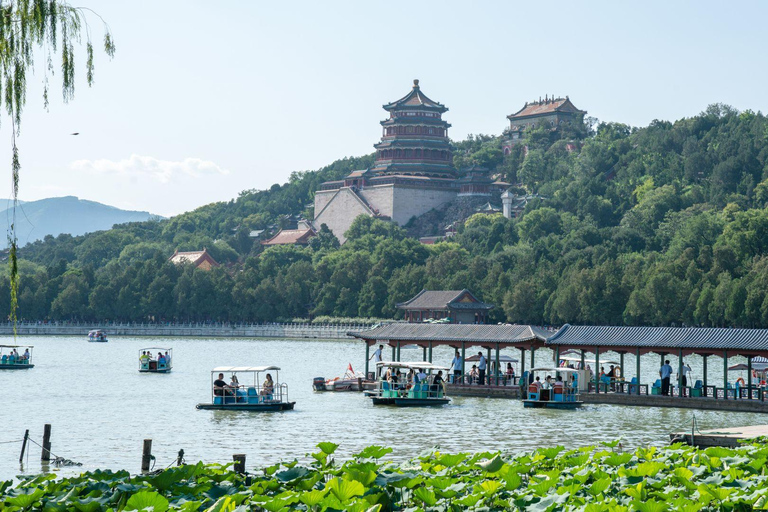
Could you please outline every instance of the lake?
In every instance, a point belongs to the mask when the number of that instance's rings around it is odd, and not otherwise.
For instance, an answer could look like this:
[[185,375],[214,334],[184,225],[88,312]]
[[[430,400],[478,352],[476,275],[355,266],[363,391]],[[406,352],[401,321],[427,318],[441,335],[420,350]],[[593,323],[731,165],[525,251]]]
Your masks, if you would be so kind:
[[[88,343],[83,337],[23,337],[17,343],[34,345],[32,370],[0,372],[3,412],[0,422],[0,480],[25,472],[41,472],[40,448],[34,445],[22,468],[18,462],[21,442],[25,428],[30,430],[30,437],[41,444],[44,423],[52,423],[52,453],[83,463],[82,467],[60,469],[65,474],[99,468],[140,470],[142,439],[152,438],[157,469],[172,464],[179,449],[184,449],[187,462],[230,462],[234,453],[246,453],[248,470],[282,460],[303,459],[322,440],[341,444],[336,454],[341,459],[373,443],[395,448],[390,457],[397,460],[412,457],[435,445],[447,452],[494,450],[517,451],[555,445],[577,447],[622,437],[624,447],[666,444],[671,430],[689,429],[694,413],[701,429],[766,423],[764,414],[593,405],[574,411],[526,409],[516,400],[453,397],[452,404],[437,409],[375,407],[361,393],[317,393],[312,390],[312,378],[341,376],[349,362],[357,369],[364,370],[365,348],[361,342],[341,340],[203,339],[114,337],[107,343]],[[278,413],[195,410],[196,403],[210,401],[211,369],[216,366],[254,365],[280,365],[280,380],[288,384],[289,398],[296,401],[296,410]],[[150,346],[173,347],[173,371],[169,374],[138,374],[138,350]],[[642,358],[644,383],[657,379],[659,356],[649,355]],[[722,360],[712,357],[708,364],[711,383],[722,382]],[[448,346],[434,349],[434,363],[449,365],[453,352]],[[421,360],[421,349],[402,349],[401,360]],[[551,351],[538,350],[536,364],[551,365]],[[700,359],[690,357],[694,379],[701,378]],[[626,357],[627,375],[633,375],[634,359]],[[520,352],[511,350],[502,352],[517,357]],[[14,343],[6,337],[0,343]]]

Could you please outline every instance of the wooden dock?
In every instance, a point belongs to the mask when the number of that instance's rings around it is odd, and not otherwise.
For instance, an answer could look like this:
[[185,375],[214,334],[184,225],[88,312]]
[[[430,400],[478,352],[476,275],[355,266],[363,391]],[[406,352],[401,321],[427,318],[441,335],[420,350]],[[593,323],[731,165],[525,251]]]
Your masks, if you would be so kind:
[[768,436],[768,425],[755,425],[749,426],[716,429],[714,430],[679,432],[670,434],[670,442],[682,442],[704,448],[713,446],[732,447],[737,447],[740,441],[754,439],[760,437]]

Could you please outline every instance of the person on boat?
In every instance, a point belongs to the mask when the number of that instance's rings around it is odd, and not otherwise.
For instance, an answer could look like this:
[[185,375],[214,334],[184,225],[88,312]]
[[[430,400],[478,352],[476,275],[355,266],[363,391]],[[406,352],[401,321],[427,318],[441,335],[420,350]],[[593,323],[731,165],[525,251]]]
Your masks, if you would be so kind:
[[272,396],[274,389],[274,383],[272,379],[271,374],[267,374],[263,385],[260,394],[264,396]]
[[381,367],[377,364],[382,361],[382,357],[383,345],[379,345],[379,347],[375,350],[373,354],[369,360],[373,359],[374,363],[374,367],[376,368],[377,373],[377,377],[380,377],[381,373]]
[[165,357],[166,365],[170,365],[170,361],[171,361],[170,355],[168,351],[166,351],[164,355]]
[[452,361],[451,366],[453,370],[453,382],[458,383],[461,378],[463,369],[462,368],[463,364],[462,363],[462,359],[458,348],[455,352],[455,355]]
[[556,376],[554,384],[555,387],[563,387],[564,385],[564,383],[560,374],[558,373]]
[[406,376],[406,380],[405,382],[406,388],[409,388],[414,384],[418,382],[416,379],[415,372],[411,369],[410,368]]
[[424,370],[420,368],[417,373],[418,382],[422,382],[426,380],[427,379],[427,375],[424,371]]
[[7,364],[8,362],[8,356],[7,354],[3,354],[2,357],[2,364]]
[[542,388],[543,387],[539,376],[536,376],[535,379],[530,385],[535,387],[538,393]]
[[228,390],[229,386],[227,384],[224,380],[224,374],[219,372],[218,379],[214,381],[213,386],[214,396],[225,396],[225,394],[229,394]]
[[163,354],[162,353],[158,353],[158,358],[157,360],[158,366],[162,366],[165,365],[165,358]]
[[236,390],[239,386],[239,382],[237,376],[234,374],[232,374],[230,384],[229,383],[230,388],[232,388]]
[[430,394],[435,397],[439,397],[439,393],[444,385],[444,381],[441,369],[434,377],[431,385],[430,386]]
[[9,363],[11,364],[15,364],[16,362],[16,358],[15,349],[11,351],[9,359]]
[[30,356],[30,352],[28,348],[27,348],[23,356],[25,363],[29,363]]

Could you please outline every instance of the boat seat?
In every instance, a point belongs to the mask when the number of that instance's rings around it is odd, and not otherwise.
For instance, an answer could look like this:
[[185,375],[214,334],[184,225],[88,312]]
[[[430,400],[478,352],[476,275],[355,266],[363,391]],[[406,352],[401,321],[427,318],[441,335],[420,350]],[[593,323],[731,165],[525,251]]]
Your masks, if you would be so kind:
[[213,404],[216,405],[220,405],[223,403],[222,398],[221,396],[215,396],[214,399]]
[[247,394],[250,398],[250,396],[258,396],[255,387],[252,386],[247,388]]

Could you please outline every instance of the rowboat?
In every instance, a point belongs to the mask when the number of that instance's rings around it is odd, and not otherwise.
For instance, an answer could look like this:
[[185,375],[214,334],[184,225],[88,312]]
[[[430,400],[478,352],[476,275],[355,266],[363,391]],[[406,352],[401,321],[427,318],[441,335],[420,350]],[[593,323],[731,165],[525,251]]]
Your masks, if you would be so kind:
[[[139,350],[139,373],[169,373],[172,368],[172,348],[148,347]],[[153,355],[156,351],[158,355]]]
[[[402,362],[390,361],[377,363],[377,368],[384,377],[378,381],[376,389],[368,394],[372,401],[373,405],[391,405],[399,407],[410,407],[441,406],[449,403],[450,399],[445,396],[444,378],[448,371],[447,367],[436,366],[428,362]],[[406,375],[403,370],[407,372],[421,373],[423,377],[415,382],[406,382]]]
[[573,409],[581,407],[583,403],[580,399],[580,395],[578,382],[579,370],[560,367],[540,367],[531,370],[532,374],[539,379],[528,385],[528,396],[523,401],[523,407],[530,408]]
[[[275,366],[241,367],[224,366],[215,368],[211,372],[211,403],[199,403],[195,408],[206,410],[224,410],[270,412],[289,410],[294,409],[295,402],[288,401],[288,385],[279,381],[279,374],[280,368]],[[238,375],[245,375],[244,381],[249,382],[243,385],[239,381]],[[230,377],[230,383],[226,384],[225,377]],[[274,381],[271,377],[273,371],[275,375]]]
[[[30,363],[33,346],[13,345],[0,345],[0,370],[14,370],[29,369],[34,367],[34,364]],[[23,349],[21,353],[19,353],[19,349]]]
[[344,376],[326,380],[324,377],[316,377],[313,381],[313,389],[316,391],[362,391],[361,386],[366,377],[360,372],[355,372],[349,363]]

